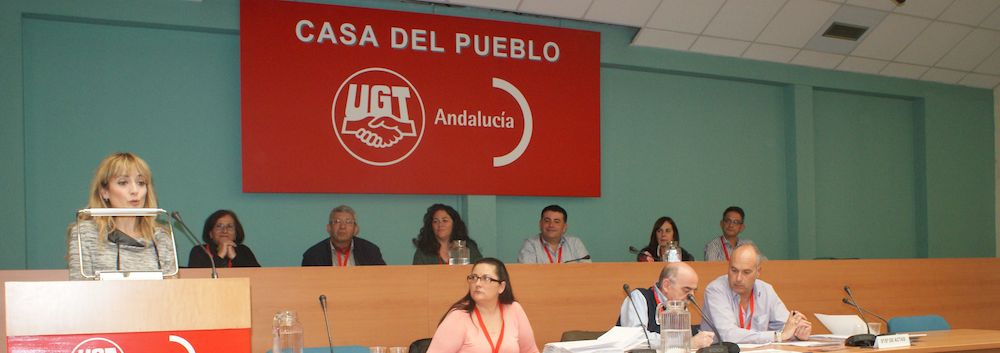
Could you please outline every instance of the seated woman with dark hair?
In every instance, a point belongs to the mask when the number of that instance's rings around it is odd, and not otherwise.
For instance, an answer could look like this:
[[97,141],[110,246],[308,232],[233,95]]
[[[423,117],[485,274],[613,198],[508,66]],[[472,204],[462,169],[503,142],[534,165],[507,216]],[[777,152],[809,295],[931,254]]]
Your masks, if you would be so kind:
[[539,352],[529,320],[519,303],[515,301],[508,272],[503,262],[494,258],[484,258],[474,263],[471,273],[466,277],[469,286],[467,294],[452,306],[442,319],[431,341],[427,353],[535,353]]
[[[251,249],[243,244],[245,237],[244,230],[235,213],[229,210],[218,210],[208,217],[204,223],[203,232],[204,247],[195,245],[191,250],[189,255],[188,268],[207,268],[212,266],[209,261],[215,261],[215,267],[261,267]],[[212,254],[212,260],[210,260],[206,251]]]
[[682,261],[695,261],[694,256],[680,246],[680,237],[679,230],[671,217],[660,217],[655,223],[650,236],[649,244],[638,253],[637,261],[642,262],[651,262],[662,261],[665,256],[671,242],[677,242],[677,246],[680,248]]
[[474,262],[482,258],[476,242],[469,238],[467,228],[457,211],[450,206],[442,204],[434,204],[428,208],[423,218],[423,225],[415,242],[417,248],[413,257],[413,265],[428,264],[448,264],[450,243],[455,240],[464,240],[470,252],[470,261]]

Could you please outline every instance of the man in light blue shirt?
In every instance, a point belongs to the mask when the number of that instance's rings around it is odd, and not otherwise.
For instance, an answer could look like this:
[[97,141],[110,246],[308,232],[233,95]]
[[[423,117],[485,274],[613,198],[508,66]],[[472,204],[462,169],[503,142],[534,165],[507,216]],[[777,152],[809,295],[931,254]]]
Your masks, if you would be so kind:
[[745,212],[741,207],[735,206],[730,206],[724,210],[722,219],[720,222],[720,227],[722,231],[722,235],[711,240],[705,245],[704,252],[704,261],[730,261],[730,256],[736,247],[746,244],[754,244],[750,239],[739,238],[740,233],[745,229]]
[[[758,279],[761,272],[763,257],[756,245],[748,244],[736,248],[730,258],[728,274],[721,276],[710,283],[705,291],[703,308],[706,316],[716,325],[722,341],[737,343],[765,343],[780,342],[794,339],[807,340],[811,333],[811,324],[802,313],[795,311],[789,312],[770,284]],[[702,320],[701,327],[703,331],[712,329],[706,320]]]
[[590,262],[588,251],[579,238],[565,235],[568,224],[568,216],[565,209],[557,205],[550,205],[543,209],[539,223],[540,231],[538,235],[528,237],[523,243],[518,256],[518,263],[528,263],[555,264],[571,262]]

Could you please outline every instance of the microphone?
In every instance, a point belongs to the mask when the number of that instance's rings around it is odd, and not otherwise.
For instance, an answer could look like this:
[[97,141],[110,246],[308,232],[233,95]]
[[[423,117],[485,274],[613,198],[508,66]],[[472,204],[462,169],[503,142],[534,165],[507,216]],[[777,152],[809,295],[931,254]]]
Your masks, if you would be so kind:
[[719,340],[719,343],[714,343],[706,347],[699,349],[696,353],[740,353],[740,348],[738,345],[731,342],[723,342],[721,335],[712,321],[708,317],[697,303],[693,295],[689,293],[687,296],[688,301],[690,301],[701,314],[702,320],[708,323]]
[[585,260],[590,260],[591,258],[591,257],[588,253],[588,255],[575,259],[574,259],[562,262],[564,263],[568,263],[577,262]]
[[[657,351],[652,348],[653,346],[647,331],[648,327],[647,323],[643,323],[640,318],[641,328],[646,338],[649,349],[634,349],[629,352],[636,353],[654,353]],[[623,289],[626,295],[627,300],[629,301],[636,314],[637,319],[641,317],[635,303],[632,299],[630,295],[630,286],[627,284],[623,284]]]
[[208,257],[211,267],[211,278],[219,278],[218,272],[214,262],[214,257],[208,249],[208,247],[196,237],[193,234],[183,221],[178,211],[171,212],[171,216],[181,227],[182,233],[186,235],[188,238],[190,240],[199,247],[203,249]]
[[632,254],[637,254],[641,251],[635,247],[630,245],[629,247],[628,245],[628,251]]
[[867,334],[859,334],[848,337],[845,341],[845,346],[867,347],[871,347],[875,345],[876,336],[871,334],[870,328],[867,325],[867,321],[865,318],[862,308],[856,304],[856,301],[849,286],[845,285],[844,290],[854,304],[853,307],[857,308],[860,318],[866,323],[865,326],[867,330]]
[[[870,315],[874,316],[884,322],[886,326],[886,330],[888,330],[888,322],[886,319],[879,315],[866,309],[865,309],[858,307],[856,303],[847,298],[841,298],[844,303],[857,308],[861,310]],[[891,332],[890,332],[886,334],[891,334]]]
[[332,337],[327,316],[327,306],[326,302],[327,300],[325,294],[319,296],[319,300],[322,310],[326,327],[326,331],[330,353],[333,353],[333,346]]

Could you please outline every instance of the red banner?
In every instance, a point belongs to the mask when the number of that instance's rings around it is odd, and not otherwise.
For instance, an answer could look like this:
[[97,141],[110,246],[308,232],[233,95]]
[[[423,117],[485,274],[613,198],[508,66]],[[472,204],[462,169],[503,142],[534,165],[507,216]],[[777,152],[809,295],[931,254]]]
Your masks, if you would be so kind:
[[147,352],[170,353],[223,352],[251,352],[251,332],[249,328],[243,329],[194,330],[188,331],[148,332],[66,335],[22,336],[7,336],[7,353],[40,353],[44,352],[63,353],[132,353]]
[[600,196],[599,33],[587,31],[476,19],[273,0],[241,1],[240,17],[243,184],[245,192],[302,192]]

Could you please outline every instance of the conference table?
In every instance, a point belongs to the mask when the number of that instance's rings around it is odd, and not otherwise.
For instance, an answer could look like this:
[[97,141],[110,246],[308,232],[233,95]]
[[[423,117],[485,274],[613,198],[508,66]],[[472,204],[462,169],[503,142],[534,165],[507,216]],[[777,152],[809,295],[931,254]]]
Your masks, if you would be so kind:
[[[957,259],[798,260],[770,260],[763,265],[761,279],[772,284],[788,308],[804,312],[813,323],[815,335],[828,332],[812,314],[856,314],[855,309],[842,303],[844,285],[850,285],[858,302],[867,309],[886,317],[937,314],[945,318],[954,330],[930,332],[907,350],[918,352],[967,351],[1000,351],[1000,294],[1000,258],[965,258]],[[431,337],[446,310],[467,292],[466,276],[471,266],[415,266],[227,268],[219,270],[222,278],[250,278],[252,352],[266,352],[271,342],[271,319],[278,310],[296,310],[305,329],[306,347],[326,347],[327,337],[318,297],[325,294],[329,302],[329,317],[334,346],[407,346],[414,340]],[[652,286],[662,268],[663,263],[585,263],[555,265],[509,264],[510,287],[527,313],[540,349],[545,343],[559,341],[563,332],[572,330],[605,331],[614,325],[624,297],[623,283],[635,288]],[[0,281],[58,281],[68,279],[67,270],[0,270]],[[691,262],[699,276],[699,288],[727,272],[727,265],[721,262]],[[211,277],[209,269],[181,269],[180,279]],[[867,351],[871,349],[841,348],[840,351]],[[820,351],[830,348],[810,348],[797,351]],[[700,321],[697,313],[692,313],[692,324]],[[703,302],[700,290],[695,297]],[[780,346],[787,351],[796,347]]]
[[871,352],[876,351],[918,353],[945,352],[1000,352],[1000,331],[996,330],[966,329],[955,329],[940,331],[927,331],[925,337],[914,338],[910,347],[878,349],[871,348],[836,346],[808,347],[797,347],[786,345],[768,345],[752,349],[744,349],[743,352],[763,351],[776,349],[799,352]]

